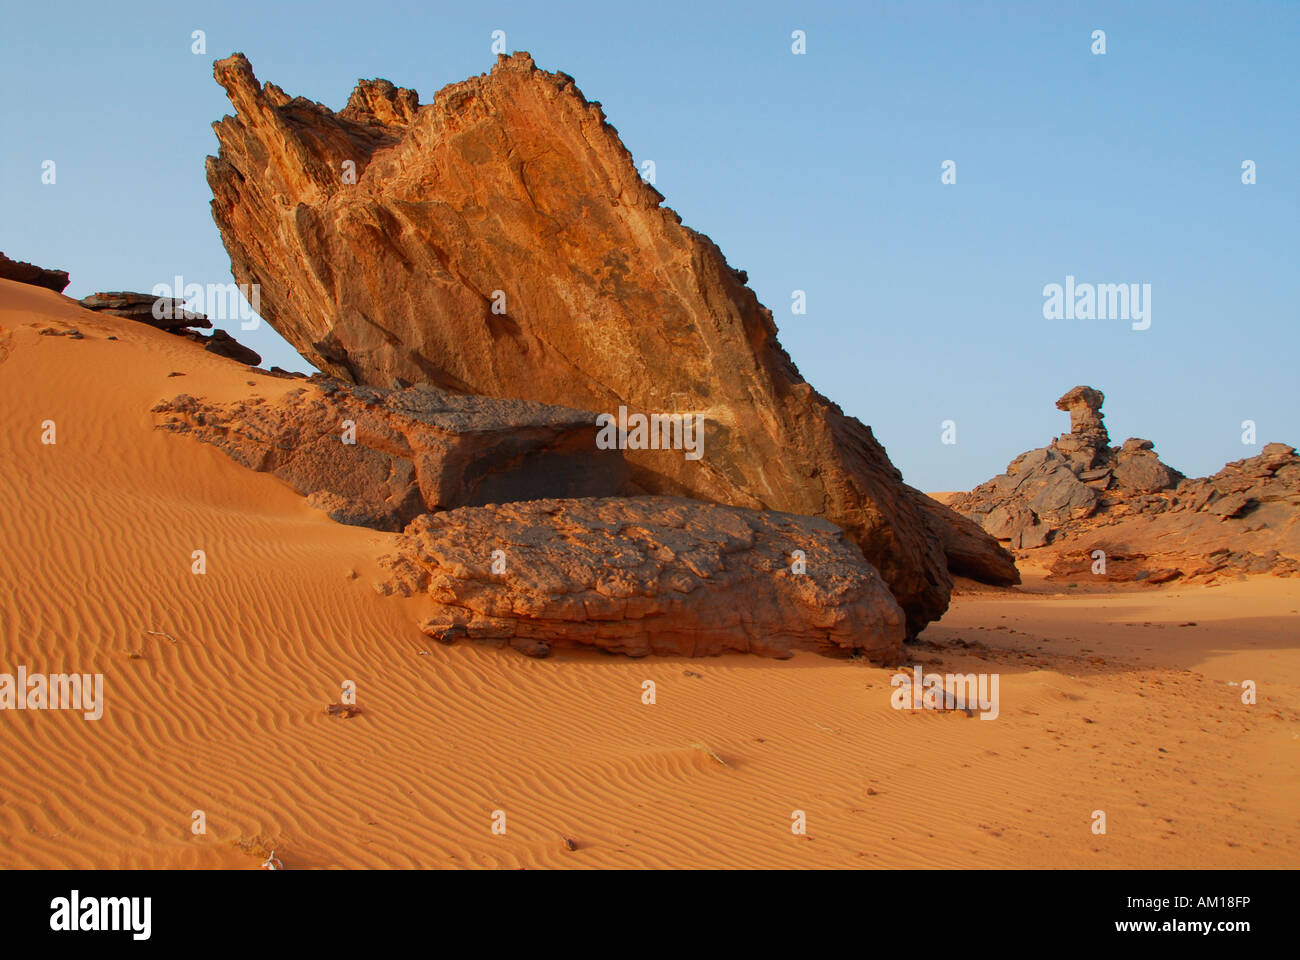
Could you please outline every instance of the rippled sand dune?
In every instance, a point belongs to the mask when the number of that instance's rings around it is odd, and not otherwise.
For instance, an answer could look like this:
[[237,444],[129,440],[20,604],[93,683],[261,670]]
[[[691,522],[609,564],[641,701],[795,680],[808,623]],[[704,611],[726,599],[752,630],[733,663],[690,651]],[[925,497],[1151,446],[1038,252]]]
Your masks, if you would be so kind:
[[[213,447],[155,430],[150,407],[181,392],[216,400],[278,395],[296,386],[204,352],[195,342],[80,308],[50,291],[0,280],[0,671],[103,673],[103,719],[62,711],[0,711],[0,867],[257,867],[273,848],[287,868],[618,866],[1300,866],[1300,652],[1295,641],[1300,580],[1259,577],[1206,587],[1068,592],[1027,570],[1025,590],[966,587],[909,654],[925,671],[999,674],[999,718],[988,722],[959,711],[893,710],[889,667],[801,654],[786,662],[747,657],[629,660],[574,649],[537,662],[503,650],[433,644],[416,629],[433,601],[380,596],[371,585],[393,536],[332,522],[274,477],[245,470]],[[348,719],[325,712],[353,680],[361,713]],[[1257,683],[1258,703],[1242,704],[1242,680]],[[191,573],[193,550],[206,551],[206,574]],[[1092,833],[1093,811],[1106,811],[1107,834]],[[806,814],[807,835],[791,833],[794,811]],[[643,681],[656,682],[656,703],[642,703]],[[41,443],[45,420],[54,420],[57,443]],[[505,812],[505,835],[493,834],[494,811]],[[207,833],[192,832],[193,812],[202,810]]]

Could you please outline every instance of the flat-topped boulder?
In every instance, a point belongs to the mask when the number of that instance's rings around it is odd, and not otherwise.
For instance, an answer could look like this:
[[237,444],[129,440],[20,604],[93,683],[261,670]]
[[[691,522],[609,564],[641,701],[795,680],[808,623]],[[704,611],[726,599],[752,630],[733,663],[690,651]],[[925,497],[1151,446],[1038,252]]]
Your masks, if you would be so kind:
[[383,561],[391,575],[379,585],[381,592],[428,596],[439,603],[438,611],[422,623],[423,631],[437,641],[471,640],[512,646],[529,655],[544,656],[556,645],[584,645],[633,656],[658,655],[703,656],[740,651],[785,658],[798,649],[892,661],[902,657],[906,617],[881,577],[840,529],[825,520],[661,497],[544,500],[462,508],[416,518],[399,539],[396,551]]

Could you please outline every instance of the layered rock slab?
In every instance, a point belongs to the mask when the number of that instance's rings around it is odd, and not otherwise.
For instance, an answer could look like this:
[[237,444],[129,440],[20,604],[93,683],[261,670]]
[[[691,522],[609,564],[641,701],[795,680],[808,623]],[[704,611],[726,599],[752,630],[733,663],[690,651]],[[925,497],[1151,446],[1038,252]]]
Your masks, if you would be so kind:
[[[688,228],[639,173],[598,103],[588,103],[569,76],[538,70],[527,53],[500,58],[490,74],[445,87],[430,105],[385,81],[362,81],[341,113],[259,83],[242,54],[216,62],[215,73],[237,112],[214,125],[221,151],[207,160],[213,212],[239,283],[259,283],[263,316],[309,360],[334,377],[384,386],[396,378],[467,393],[512,397],[612,413],[625,404],[632,412],[698,415],[704,422],[703,458],[690,461],[678,451],[628,450],[633,482],[640,491],[825,517],[845,529],[889,583],[915,632],[946,609],[951,587],[943,519],[906,486],[870,430],[807,385],[779,343],[772,316],[708,238]],[[998,545],[987,539],[979,549],[996,555]],[[984,536],[967,528],[957,541]]]
[[213,324],[205,315],[184,309],[184,299],[126,291],[94,293],[77,301],[86,309],[120,317],[151,326],[198,342],[209,352],[255,368],[263,361],[260,355],[238,341],[224,330],[216,328],[210,336],[204,336],[191,328],[212,328]]
[[626,467],[619,452],[596,449],[594,414],[524,401],[455,395],[425,385],[393,390],[342,385],[323,378],[273,401],[256,397],[227,404],[214,403],[183,394],[153,407],[157,426],[217,446],[242,465],[278,476],[339,522],[396,532],[423,512],[508,500],[619,494],[626,483]]
[[13,260],[0,251],[0,278],[42,287],[61,293],[68,285],[70,281],[69,272],[61,270],[44,268],[28,262]]
[[380,591],[404,594],[426,593],[441,605],[440,612],[422,624],[423,632],[442,642],[464,639],[509,644],[530,655],[543,656],[556,644],[589,645],[620,654],[703,656],[739,651],[786,658],[795,648],[889,660],[902,657],[906,617],[881,577],[840,529],[821,519],[715,505],[680,498],[637,497],[546,500],[464,508],[418,517],[399,538],[396,552],[382,560],[391,573]]
[[171,332],[179,332],[191,328],[212,328],[212,323],[205,315],[184,309],[185,300],[129,291],[115,291],[90,294],[78,301],[84,308],[136,321]]

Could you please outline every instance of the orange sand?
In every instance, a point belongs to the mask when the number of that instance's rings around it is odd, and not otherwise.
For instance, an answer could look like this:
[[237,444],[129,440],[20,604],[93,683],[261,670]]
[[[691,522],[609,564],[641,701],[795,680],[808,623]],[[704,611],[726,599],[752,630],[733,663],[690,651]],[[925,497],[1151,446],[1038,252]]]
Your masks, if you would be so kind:
[[[288,869],[345,866],[1300,866],[1300,655],[1295,642],[1300,580],[1260,578],[1219,586],[1083,594],[1029,577],[1027,591],[967,587],[911,653],[931,671],[1000,672],[1000,718],[890,709],[890,669],[802,654],[785,663],[749,657],[636,661],[571,650],[537,662],[507,651],[431,644],[415,628],[431,601],[380,597],[370,586],[391,535],[334,524],[275,478],[243,469],[214,448],[152,429],[151,405],[182,392],[218,399],[279,394],[296,384],[257,374],[179,337],[87,311],[51,292],[0,280],[0,670],[103,672],[105,716],[92,722],[73,712],[0,711],[0,867],[256,867],[272,846]],[[345,679],[356,681],[361,715],[347,720],[325,715]],[[37,336],[38,327],[72,325],[86,338]],[[1259,684],[1258,705],[1240,703],[1241,679]],[[191,574],[191,551],[207,551],[208,573]],[[57,445],[40,444],[44,419],[57,421]],[[1106,810],[1108,835],[1092,834],[1090,814]],[[807,836],[791,834],[793,810],[807,812]],[[657,704],[641,704],[643,680],[657,682]],[[207,835],[191,833],[193,810],[206,812]],[[492,834],[492,811],[505,810],[507,834]]]

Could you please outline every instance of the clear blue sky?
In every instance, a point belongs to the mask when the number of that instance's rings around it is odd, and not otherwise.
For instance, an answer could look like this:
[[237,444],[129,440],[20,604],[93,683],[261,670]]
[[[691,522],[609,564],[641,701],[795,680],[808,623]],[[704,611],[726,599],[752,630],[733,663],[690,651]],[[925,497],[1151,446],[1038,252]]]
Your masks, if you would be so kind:
[[[1300,3],[767,3],[763,2],[547,3],[21,3],[5,0],[0,29],[0,248],[12,256],[72,272],[71,296],[102,290],[148,290],[178,274],[198,283],[229,283],[229,263],[209,211],[203,158],[217,149],[209,124],[231,110],[211,75],[211,60],[237,50],[247,53],[259,78],[340,110],[357,78],[379,76],[418,90],[426,103],[442,85],[491,69],[491,31],[505,30],[510,50],[529,50],[542,68],[569,72],[589,99],[600,101],[637,161],[655,160],[658,187],[687,223],[712,237],[776,315],[782,341],[809,382],[872,427],[910,483],[928,490],[965,489],[1001,471],[1013,456],[1069,428],[1052,401],[1079,382],[1103,389],[1112,437],[1149,437],[1168,463],[1198,476],[1260,449],[1242,446],[1240,422],[1256,420],[1260,439],[1300,443],[1297,361],[1300,255]],[[1070,274],[1080,281],[1152,284],[1152,328],[1135,332],[1122,320],[1044,320],[1042,288]],[[307,368],[266,326],[256,333],[234,332],[275,364]],[[807,291],[808,314],[791,315],[792,290]],[[807,31],[807,55],[791,54],[792,30]],[[941,421],[957,422],[957,444],[940,444]],[[1092,30],[1106,30],[1107,54],[1090,53]],[[1255,160],[1258,183],[1241,184],[1241,161]],[[206,30],[207,55],[190,53],[194,29]],[[41,185],[41,163],[56,160],[57,184]],[[942,161],[956,161],[957,184],[940,184]]]

